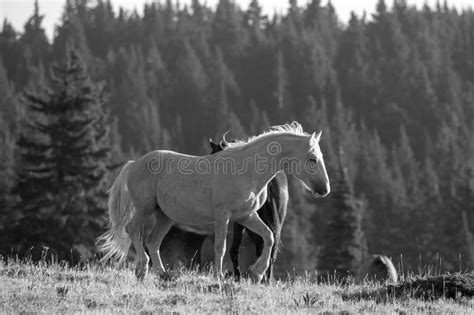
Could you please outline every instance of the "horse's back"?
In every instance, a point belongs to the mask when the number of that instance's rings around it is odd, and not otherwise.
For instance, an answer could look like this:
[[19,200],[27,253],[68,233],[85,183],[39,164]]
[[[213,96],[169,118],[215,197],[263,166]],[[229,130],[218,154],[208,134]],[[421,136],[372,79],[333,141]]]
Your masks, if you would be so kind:
[[[156,150],[147,153],[142,156],[133,162],[130,168],[130,172],[129,179],[133,181],[147,180],[157,174],[166,173],[167,171],[166,167],[169,162],[171,158],[183,156],[180,154],[172,151],[164,150]],[[135,185],[135,182],[131,183]]]
[[179,205],[179,200],[186,196],[193,197],[193,193],[200,185],[196,181],[196,175],[191,176],[187,176],[186,171],[179,168],[183,160],[194,161],[196,157],[166,150],[156,150],[147,153],[136,160],[130,166],[129,175],[127,181],[127,186],[135,203],[141,203],[145,206],[150,207],[152,202],[154,207],[157,204],[164,211],[168,212],[175,204],[170,203],[169,200],[176,201]]

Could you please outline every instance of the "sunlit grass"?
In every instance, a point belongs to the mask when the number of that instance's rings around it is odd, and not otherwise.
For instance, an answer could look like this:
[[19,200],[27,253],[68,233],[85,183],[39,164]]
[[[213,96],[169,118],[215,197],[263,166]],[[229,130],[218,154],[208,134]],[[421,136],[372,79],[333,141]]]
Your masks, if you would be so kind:
[[110,313],[158,313],[162,312],[205,313],[214,312],[263,313],[368,312],[380,313],[395,312],[427,312],[474,313],[474,300],[463,298],[455,300],[442,298],[434,300],[415,299],[409,294],[397,297],[386,290],[384,286],[372,283],[368,283],[361,285],[341,284],[334,281],[324,284],[316,284],[310,274],[290,280],[275,282],[269,285],[257,285],[245,280],[239,284],[229,279],[218,281],[210,273],[201,273],[195,270],[179,270],[172,273],[172,281],[164,281],[150,274],[141,282],[137,281],[131,266],[119,269],[109,265],[90,264],[85,266],[72,268],[54,261],[35,263],[28,261],[9,260],[0,262],[0,313],[38,312],[51,313],[91,312]]

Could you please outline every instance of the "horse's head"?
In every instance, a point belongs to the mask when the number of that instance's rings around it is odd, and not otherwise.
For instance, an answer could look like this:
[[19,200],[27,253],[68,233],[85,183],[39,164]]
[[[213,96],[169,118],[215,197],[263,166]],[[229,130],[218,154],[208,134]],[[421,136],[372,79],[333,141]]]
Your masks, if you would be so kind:
[[296,174],[295,170],[289,170],[290,174],[293,171],[293,175],[298,178],[303,182],[307,189],[311,191],[315,195],[319,197],[324,197],[330,193],[330,185],[322,153],[319,144],[319,142],[322,132],[317,133],[319,134],[314,133],[307,137],[307,141],[304,145],[302,152],[298,157],[300,160],[301,166]]

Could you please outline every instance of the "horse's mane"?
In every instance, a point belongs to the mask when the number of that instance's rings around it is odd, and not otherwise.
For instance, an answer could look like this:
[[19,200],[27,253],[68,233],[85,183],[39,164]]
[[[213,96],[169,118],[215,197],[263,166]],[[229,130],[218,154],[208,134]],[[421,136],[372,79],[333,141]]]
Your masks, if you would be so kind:
[[282,125],[278,125],[272,126],[266,131],[256,136],[252,136],[245,140],[238,140],[228,141],[224,138],[228,132],[223,135],[223,139],[221,143],[224,150],[234,149],[241,148],[245,146],[263,138],[269,135],[278,134],[291,134],[301,136],[310,136],[308,133],[304,132],[302,127],[300,123],[294,121],[291,123],[287,123]]

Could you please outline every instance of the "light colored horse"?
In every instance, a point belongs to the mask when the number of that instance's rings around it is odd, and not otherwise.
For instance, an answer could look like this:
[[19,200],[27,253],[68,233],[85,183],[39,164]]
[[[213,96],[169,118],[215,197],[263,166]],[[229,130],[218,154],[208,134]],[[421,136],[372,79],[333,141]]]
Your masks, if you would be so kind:
[[105,252],[104,261],[116,257],[120,262],[124,260],[131,244],[135,247],[137,254],[136,276],[140,279],[147,273],[149,259],[142,243],[143,225],[152,213],[157,221],[147,244],[155,272],[162,276],[166,274],[159,253],[161,242],[174,222],[189,225],[200,225],[213,224],[215,239],[215,272],[218,277],[222,277],[222,262],[225,250],[227,228],[229,221],[235,221],[262,237],[264,245],[261,255],[251,269],[251,276],[256,281],[260,282],[269,264],[271,250],[274,240],[272,232],[262,221],[256,213],[267,198],[267,185],[280,170],[299,179],[318,197],[325,197],[330,191],[330,185],[319,143],[321,133],[306,134],[298,122],[272,127],[269,131],[243,142],[229,143],[229,148],[216,154],[199,157],[161,150],[150,152],[135,161],[129,161],[122,169],[110,190],[108,205],[109,209],[110,229],[98,239],[101,250]]

